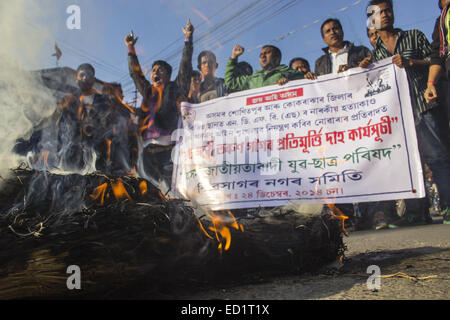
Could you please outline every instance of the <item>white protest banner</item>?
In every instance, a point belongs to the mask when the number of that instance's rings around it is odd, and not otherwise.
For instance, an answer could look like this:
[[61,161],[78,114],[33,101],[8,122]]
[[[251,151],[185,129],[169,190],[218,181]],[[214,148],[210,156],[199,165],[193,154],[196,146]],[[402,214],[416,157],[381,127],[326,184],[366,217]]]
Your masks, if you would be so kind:
[[183,124],[174,159],[173,187],[180,196],[190,199],[195,204],[216,210],[257,207],[272,207],[286,204],[290,200],[329,203],[344,203],[389,200],[424,197],[425,193],[406,73],[391,63],[391,58],[379,62],[369,69],[354,68],[341,74],[324,76],[315,81],[305,80],[293,81],[283,86],[273,86],[244,91],[196,105],[182,104]]

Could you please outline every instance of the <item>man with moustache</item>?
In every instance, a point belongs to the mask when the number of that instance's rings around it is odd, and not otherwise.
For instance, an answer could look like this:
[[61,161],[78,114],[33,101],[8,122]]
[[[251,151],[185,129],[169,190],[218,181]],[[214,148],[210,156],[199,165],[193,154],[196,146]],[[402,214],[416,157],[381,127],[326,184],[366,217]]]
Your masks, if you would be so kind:
[[289,69],[288,65],[280,65],[282,57],[281,51],[276,46],[267,45],[262,48],[260,53],[259,60],[262,70],[259,70],[250,75],[239,75],[238,61],[238,57],[244,53],[244,48],[239,45],[235,45],[232,52],[232,55],[227,64],[225,75],[225,85],[232,91],[239,91],[263,87],[276,84],[280,85],[284,85],[290,80],[304,79],[304,73],[296,70]]
[[[320,28],[322,38],[327,47],[322,49],[325,54],[316,60],[314,74],[307,77],[308,79],[313,80],[318,76],[329,74],[336,74],[358,66],[363,63],[371,60],[371,54],[369,49],[363,46],[356,46],[352,43],[348,41],[344,41],[344,34],[342,26],[338,19],[331,18],[324,21]],[[338,204],[337,206],[343,213],[351,218],[349,223],[355,223],[356,229],[364,229],[367,225],[366,209],[364,205],[359,206],[351,204]],[[354,212],[358,212],[357,216],[362,216],[353,222]]]
[[371,54],[369,49],[363,46],[356,46],[352,43],[348,41],[344,41],[344,34],[342,26],[338,19],[328,19],[321,25],[321,33],[323,41],[327,44],[327,47],[321,49],[326,53],[316,60],[314,72],[316,76],[319,76],[332,73],[336,74],[358,66],[362,63],[371,59]]
[[[431,51],[431,46],[425,35],[420,30],[410,30],[404,31],[393,26],[395,20],[392,0],[371,0],[368,7],[373,11],[368,14],[369,18],[375,19],[379,37],[373,53],[375,62],[392,56],[392,62],[401,68],[405,68],[409,86],[417,136],[419,150],[422,162],[427,163],[433,173],[439,192],[444,215],[444,223],[450,223],[450,191],[448,182],[450,178],[450,155],[448,149],[448,136],[442,134],[442,126],[448,126],[447,121],[443,121],[442,113],[436,101],[428,103],[425,98],[425,93],[427,86],[427,72],[430,64],[429,60]],[[408,224],[429,222],[428,204],[421,212],[412,212],[407,209],[406,218],[398,224]],[[408,200],[406,204],[408,208]]]

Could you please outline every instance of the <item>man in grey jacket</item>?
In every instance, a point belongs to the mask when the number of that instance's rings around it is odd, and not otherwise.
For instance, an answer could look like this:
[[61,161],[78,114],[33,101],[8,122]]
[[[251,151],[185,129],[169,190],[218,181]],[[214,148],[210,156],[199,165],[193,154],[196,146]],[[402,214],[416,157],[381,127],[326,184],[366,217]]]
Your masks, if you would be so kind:
[[337,73],[345,71],[351,68],[358,67],[362,63],[367,62],[371,60],[371,53],[369,49],[363,46],[356,46],[352,43],[348,41],[344,41],[344,34],[342,26],[338,19],[328,19],[321,25],[321,33],[323,41],[327,44],[327,47],[322,50],[326,53],[315,61],[315,75],[318,76],[333,73]]

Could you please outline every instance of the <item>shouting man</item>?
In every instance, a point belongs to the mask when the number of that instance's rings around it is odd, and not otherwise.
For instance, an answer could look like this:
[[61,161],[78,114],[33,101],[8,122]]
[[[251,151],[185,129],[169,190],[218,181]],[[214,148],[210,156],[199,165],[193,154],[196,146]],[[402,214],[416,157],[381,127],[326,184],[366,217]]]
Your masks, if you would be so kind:
[[171,153],[173,146],[171,135],[177,128],[181,105],[181,101],[187,101],[187,94],[189,90],[192,53],[192,36],[193,28],[189,21],[183,31],[186,37],[178,75],[175,80],[171,81],[172,68],[166,61],[160,60],[153,62],[149,81],[145,78],[136,55],[135,44],[137,40],[132,33],[125,37],[125,42],[128,52],[128,59],[130,75],[143,99],[141,108],[137,112],[139,124],[139,131],[144,149],[143,156],[143,168],[146,176],[150,174],[160,182],[164,180],[168,183],[171,179],[172,166],[171,161]]

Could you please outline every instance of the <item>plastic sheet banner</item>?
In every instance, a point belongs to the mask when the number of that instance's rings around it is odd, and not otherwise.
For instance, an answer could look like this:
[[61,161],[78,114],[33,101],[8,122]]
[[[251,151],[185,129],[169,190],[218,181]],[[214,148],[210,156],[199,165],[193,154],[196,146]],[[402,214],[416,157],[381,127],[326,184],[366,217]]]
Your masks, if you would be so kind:
[[277,85],[244,91],[196,105],[182,104],[182,126],[177,137],[178,141],[174,153],[173,187],[179,196],[189,199],[195,204],[214,210],[281,206],[292,200],[328,203],[347,203],[425,197],[422,170],[417,145],[411,102],[406,72],[391,63],[391,58],[379,62],[369,69],[355,68],[340,74],[320,77],[315,81],[304,80],[292,81],[283,86]]

